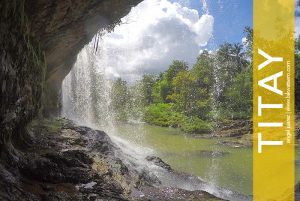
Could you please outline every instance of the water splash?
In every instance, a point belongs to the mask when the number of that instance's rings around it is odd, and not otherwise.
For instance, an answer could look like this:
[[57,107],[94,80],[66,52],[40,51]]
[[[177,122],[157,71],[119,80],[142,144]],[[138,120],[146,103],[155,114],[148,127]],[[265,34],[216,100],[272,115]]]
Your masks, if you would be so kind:
[[[101,45],[102,41],[101,36],[107,32],[104,31],[96,35],[90,44],[86,45],[78,55],[77,60],[73,68],[63,82],[62,89],[62,116],[75,121],[79,124],[84,125],[103,130],[108,133],[114,142],[122,149],[125,154],[133,156],[143,168],[148,165],[145,161],[145,156],[150,155],[154,151],[138,145],[132,141],[126,140],[117,135],[119,131],[115,126],[117,122],[115,116],[116,111],[114,111],[112,104],[112,85],[113,81],[110,78],[112,66],[111,65],[110,58],[114,57],[118,52],[107,51],[107,46]],[[215,194],[221,191],[217,188],[218,178],[218,174],[217,176],[219,166],[216,159],[212,158],[211,163],[211,167],[208,171],[207,179],[210,183],[199,187],[199,181],[195,182],[194,190],[202,189]],[[218,75],[218,63],[214,71],[215,82],[213,96],[215,97],[213,100],[213,106],[214,120],[218,120],[217,99],[220,92],[220,81]],[[206,0],[202,0],[202,9],[205,14],[209,14],[208,6]],[[143,132],[141,130],[132,132],[139,132],[135,134],[136,138],[142,138]],[[129,117],[130,122],[139,122],[141,118]],[[192,189],[190,184],[186,182],[186,189],[190,190]],[[165,175],[161,175],[162,179],[167,176],[172,179],[172,176]],[[215,150],[213,151],[217,152],[220,150]],[[159,175],[161,172],[157,172]]]
[[[117,145],[128,155],[135,156],[140,160],[144,159],[148,155],[152,154],[152,150],[140,146],[132,140],[126,140],[120,137],[119,123],[116,118],[117,111],[114,110],[112,96],[113,91],[112,89],[114,81],[110,76],[110,67],[109,58],[113,55],[108,55],[104,47],[100,45],[102,41],[101,37],[98,37],[105,33],[100,33],[95,36],[92,41],[81,50],[73,67],[62,83],[62,111],[61,116],[72,120],[78,124],[91,127],[96,129],[100,129],[106,132]],[[128,114],[128,118],[129,122],[140,122],[142,114],[137,111],[134,116]],[[140,129],[138,133],[135,134],[136,139],[142,138],[143,133]]]
[[[212,99],[211,106],[212,110],[211,112],[212,114],[211,121],[213,124],[214,129],[213,127],[212,136],[216,132],[218,132],[219,126],[219,119],[220,115],[219,106],[219,102],[218,100],[221,93],[221,89],[222,81],[220,78],[220,66],[221,66],[216,59],[212,59],[213,65],[213,77],[214,81],[212,93]],[[219,182],[219,178],[218,174],[220,173],[220,167],[221,169],[219,162],[221,162],[214,157],[211,157],[210,162],[210,167],[208,171],[207,169],[207,174],[205,180],[206,181],[208,182],[204,189],[208,192],[210,192],[215,194],[221,191],[218,187]],[[201,0],[202,2],[202,9],[204,13],[208,15],[209,13],[209,9],[208,4],[206,0]],[[218,146],[213,146],[212,149],[213,154],[215,154],[221,151]],[[213,45],[214,41],[214,40],[210,41]],[[215,54],[214,52],[210,52],[210,54]],[[212,39],[214,38],[212,35]]]
[[105,75],[105,67],[98,62],[102,59],[105,60],[105,54],[101,59],[97,58],[101,51],[95,53],[94,40],[99,40],[97,35],[91,43],[85,46],[78,55],[73,68],[63,81],[62,88],[62,116],[73,120],[81,124],[88,125],[88,126],[113,129],[114,120],[112,110],[110,94],[111,88],[111,81]]
[[92,116],[92,112],[91,85],[92,81],[90,76],[92,73],[90,68],[89,68],[91,60],[90,59],[90,53],[86,47],[77,55],[77,60],[69,74],[65,78],[62,85],[62,116],[80,122],[80,121],[84,124],[89,125],[92,121],[93,117]]

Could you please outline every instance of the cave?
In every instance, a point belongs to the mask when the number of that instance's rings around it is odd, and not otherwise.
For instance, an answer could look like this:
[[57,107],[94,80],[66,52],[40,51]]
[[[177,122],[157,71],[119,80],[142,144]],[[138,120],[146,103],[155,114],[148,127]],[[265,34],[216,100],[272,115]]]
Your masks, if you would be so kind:
[[[148,126],[156,126],[148,136],[155,136],[163,148],[179,142],[167,137],[177,137],[184,142],[176,155],[168,149],[164,154],[174,158],[178,166],[154,152],[142,156],[137,153],[142,149],[129,153],[125,148],[134,148],[99,128],[85,123],[76,122],[69,116],[63,117],[63,82],[71,75],[80,77],[80,72],[74,72],[78,58],[85,47],[94,42],[95,52],[103,47],[100,38],[102,31],[113,32],[116,27],[122,23],[122,18],[145,1],[140,0],[4,0],[0,3],[0,125],[0,200],[7,201],[29,200],[34,201],[88,201],[101,200],[105,201],[134,200],[195,200],[199,201],[234,200],[252,200],[252,170],[248,169],[249,175],[236,171],[235,167],[224,167],[231,170],[227,179],[221,179],[224,184],[236,182],[243,191],[247,188],[248,192],[240,192],[207,182],[215,179],[215,173],[222,174],[223,166],[217,163],[234,152],[242,162],[235,166],[250,166],[249,159],[252,153],[252,96],[246,96],[252,92],[252,76],[251,67],[244,68],[240,66],[251,66],[250,58],[242,57],[238,62],[237,69],[244,72],[243,76],[236,80],[237,85],[246,82],[243,94],[229,93],[221,95],[212,93],[211,89],[216,90],[218,84],[213,81],[220,74],[224,74],[224,88],[230,89],[226,79],[233,79],[236,75],[223,71],[213,75],[213,68],[218,62],[210,56],[218,55],[202,49],[201,53],[197,50],[196,67],[193,72],[185,62],[174,60],[169,69],[154,77],[148,76],[152,90],[161,81],[164,93],[157,99],[164,100],[152,105],[154,113],[160,110],[172,117],[171,121],[165,118],[151,118],[157,125],[144,122]],[[187,93],[199,91],[204,101],[198,102],[200,106],[198,111],[192,111],[192,105],[184,104],[183,112],[169,114],[170,108],[178,94],[169,97],[177,73],[183,75],[176,82],[194,86]],[[197,11],[183,6],[181,11],[193,18],[192,31],[201,47],[205,47],[212,34],[214,18],[209,15],[206,1],[202,1],[204,14],[200,18]],[[220,44],[222,64],[230,66],[227,60],[232,59],[232,54],[226,56],[226,49],[230,51],[240,47],[239,53],[251,55],[252,43],[248,41],[246,46],[226,43]],[[222,120],[210,116],[221,104],[228,94],[234,97],[225,106],[224,114],[228,110],[239,110],[227,119]],[[202,164],[209,178],[206,182],[202,177],[193,172],[182,170],[191,166],[180,166],[185,163],[191,163],[199,159],[195,165]],[[299,79],[296,77],[296,138],[299,145]],[[219,140],[202,145],[214,147],[214,149],[194,149],[200,139],[207,142],[215,137]],[[212,29],[198,38],[194,31],[205,27],[199,22],[210,21],[205,28]],[[244,40],[253,40],[253,29],[246,27]],[[248,105],[236,107],[232,103],[239,98]],[[162,32],[162,36],[177,30],[161,24],[168,32]],[[296,200],[300,197],[300,182],[295,186]],[[160,51],[168,51],[176,46],[173,38],[171,42],[174,46],[162,47]],[[97,117],[108,115],[97,111],[92,114]],[[178,132],[186,125],[186,132],[178,137]],[[155,97],[151,95],[146,106],[154,102]],[[212,128],[207,119],[215,121],[216,128]],[[174,26],[186,25],[185,18]],[[245,158],[240,157],[239,149],[246,152]],[[124,98],[117,97],[119,104],[125,104]],[[240,176],[250,180],[246,185],[244,180],[239,182]],[[165,129],[165,135],[158,135],[160,129]],[[198,101],[199,95],[187,98]],[[120,87],[126,82],[117,79]],[[135,127],[128,127],[129,132],[134,132]],[[193,45],[187,44],[188,54]],[[173,6],[176,10],[180,5],[175,2]],[[161,12],[168,12],[168,8],[163,7]],[[295,64],[299,66],[299,53]],[[185,112],[190,112],[192,116],[184,116]],[[131,110],[136,116],[140,111]],[[214,102],[210,102],[211,96],[215,96]],[[80,90],[87,88],[92,86],[82,86]],[[205,87],[195,91],[200,85]],[[162,1],[170,4],[174,1]],[[226,149],[217,149],[223,145]],[[299,167],[299,158],[295,162]],[[177,72],[176,65],[181,70]],[[198,129],[196,134],[192,129]],[[190,161],[184,160],[190,157]]]
[[[61,85],[64,78],[70,71],[80,50],[102,29],[112,29],[130,10],[142,0],[77,0],[67,1],[55,0],[51,1],[43,0],[5,0],[0,3],[0,47],[1,69],[0,80],[1,84],[0,145],[0,200],[7,200],[113,200],[168,200],[174,195],[183,197],[183,199],[192,198],[199,200],[218,199],[208,193],[201,191],[188,191],[183,189],[159,187],[160,181],[149,172],[137,172],[117,157],[123,153],[115,146],[104,132],[74,125],[71,121],[64,119],[57,120],[56,117],[60,115]],[[158,158],[150,157],[149,161],[153,160],[157,165],[172,171],[169,165]],[[81,147],[89,147],[87,151],[72,149],[75,145]],[[89,144],[90,137],[96,138],[97,142]]]

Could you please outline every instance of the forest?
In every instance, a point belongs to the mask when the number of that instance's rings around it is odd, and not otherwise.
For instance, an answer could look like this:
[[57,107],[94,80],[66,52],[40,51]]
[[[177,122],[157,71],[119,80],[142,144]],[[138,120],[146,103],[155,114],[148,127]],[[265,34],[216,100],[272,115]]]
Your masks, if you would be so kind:
[[[227,43],[221,44],[216,51],[210,52],[206,50],[202,51],[198,57],[196,63],[191,67],[184,61],[174,60],[165,72],[158,74],[144,74],[141,80],[137,81],[134,85],[130,85],[126,81],[119,78],[114,81],[112,89],[112,107],[118,121],[128,121],[132,117],[141,117],[144,122],[151,124],[165,127],[167,126],[179,128],[188,133],[209,133],[214,130],[219,123],[237,119],[242,120],[250,120],[252,117],[252,52],[253,30],[247,26],[244,30],[246,40],[242,43],[237,43],[233,44]],[[296,111],[299,111],[299,90],[300,38],[295,39],[295,61]]]
[[113,111],[117,111],[115,114],[118,121],[128,121],[128,114],[141,115],[144,122],[155,125],[177,127],[188,133],[207,133],[214,129],[218,121],[225,121],[228,119],[249,119],[252,115],[252,69],[251,65],[252,37],[252,28],[246,27],[244,31],[247,42],[233,44],[225,43],[219,47],[216,51],[212,52],[205,50],[200,53],[195,64],[191,67],[184,61],[174,60],[166,71],[159,74],[144,74],[141,80],[137,81],[134,85],[130,85],[125,81],[119,78],[114,81],[112,89],[112,103]]

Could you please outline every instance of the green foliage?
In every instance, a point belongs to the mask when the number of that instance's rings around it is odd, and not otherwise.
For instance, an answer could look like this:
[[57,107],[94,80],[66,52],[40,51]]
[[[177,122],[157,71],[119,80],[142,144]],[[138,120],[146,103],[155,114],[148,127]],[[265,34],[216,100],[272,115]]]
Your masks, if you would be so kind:
[[144,120],[149,123],[160,126],[167,127],[177,127],[188,133],[207,133],[211,131],[212,130],[211,125],[207,122],[200,119],[199,117],[195,116],[185,116],[184,114],[174,111],[173,106],[174,108],[174,104],[168,103],[160,103],[158,104],[153,104],[147,107],[145,113]]
[[161,80],[158,84],[160,99],[161,98],[163,102],[169,102],[167,101],[167,97],[171,92],[171,84],[169,83],[168,82],[166,79],[162,79],[164,80]]
[[158,81],[160,82],[156,82],[153,87],[152,90],[153,103],[157,103],[164,102],[165,98],[166,100],[166,95],[163,94],[166,94],[163,89],[166,84],[166,82]]
[[181,120],[182,122],[183,115],[174,111],[172,107],[173,107],[173,104],[169,103],[159,103],[157,104],[153,104],[146,107],[145,111],[144,120],[149,123],[160,126],[166,126],[179,127]]
[[252,70],[251,66],[253,31],[249,27],[245,28],[246,40],[244,44],[235,44],[225,43],[219,47],[219,49],[213,53],[204,50],[198,57],[196,62],[190,70],[187,64],[182,61],[175,60],[166,71],[156,75],[144,75],[142,79],[133,86],[129,88],[124,81],[118,80],[114,83],[113,92],[114,96],[113,101],[114,108],[118,111],[119,120],[128,118],[124,114],[129,111],[138,111],[143,114],[144,121],[148,123],[160,126],[165,126],[178,127],[188,133],[207,133],[213,131],[212,120],[245,119],[250,119],[252,112]]
[[247,119],[251,118],[252,114],[252,70],[248,70],[237,74],[232,83],[230,88],[228,88],[225,92],[225,100],[224,104],[222,104],[224,109],[222,110],[224,115],[224,116],[229,117],[228,116],[233,119]]
[[[112,88],[112,104],[118,121],[128,121],[129,117],[138,118],[143,117],[144,122],[160,126],[166,126],[177,127],[188,133],[207,133],[213,131],[213,120],[217,120],[226,121],[232,119],[250,119],[252,115],[252,56],[253,30],[247,26],[244,31],[246,40],[243,44],[232,44],[226,43],[220,46],[218,50],[213,53],[204,51],[199,55],[195,64],[189,69],[187,64],[182,61],[175,60],[164,73],[163,71],[158,75],[144,75],[142,79],[132,86],[128,86],[126,82],[120,79],[115,81]],[[299,112],[300,94],[300,38],[295,39],[295,66],[296,108]]]
[[194,98],[196,86],[196,80],[194,76],[188,71],[186,70],[187,71],[182,71],[177,74],[173,79],[172,84],[172,89],[173,93],[168,96],[167,99],[170,100],[175,103],[175,107],[177,111],[183,111],[183,112],[188,114],[190,109],[192,109],[192,108],[194,104]]
[[208,133],[212,131],[212,127],[209,122],[203,120],[196,116],[193,116],[189,117],[185,117],[183,121],[182,122],[181,126],[182,130],[188,133],[197,133],[199,134],[204,133]]
[[249,27],[245,27],[244,32],[246,35],[246,41],[244,45],[246,45],[245,53],[250,59],[250,61],[252,61],[252,57],[253,45],[253,29]]
[[62,129],[66,122],[64,119],[57,119],[53,120],[43,119],[35,119],[31,121],[30,124],[27,125],[27,129],[29,129],[33,127],[40,126],[42,130],[43,129],[46,129],[47,132],[52,133],[60,133],[58,132]]
[[144,99],[143,101],[144,105],[148,105],[152,103],[153,103],[154,99],[153,94],[153,89],[156,81],[156,77],[153,75],[144,75],[141,81],[141,92]]
[[169,98],[167,97],[173,93],[173,89],[172,84],[173,80],[177,75],[179,73],[183,71],[187,71],[188,70],[188,66],[185,62],[177,60],[175,60],[169,67],[167,71],[161,75],[161,78],[159,83],[160,95],[164,103],[170,102]]
[[112,104],[113,110],[115,113],[115,118],[120,121],[126,121],[128,117],[127,116],[127,110],[129,97],[127,85],[126,81],[124,81],[120,78],[113,83],[112,90]]
[[197,115],[199,117],[204,120],[206,120],[210,118],[210,114],[209,114],[212,109],[212,102],[213,96],[214,86],[216,82],[214,76],[215,69],[214,64],[215,64],[213,55],[211,55],[206,51],[204,51],[204,52],[200,54],[198,58],[196,63],[191,70],[191,73],[195,76],[196,82],[194,97],[193,111],[193,115]]
[[165,73],[165,77],[168,83],[171,83],[173,79],[174,78],[175,78],[177,74],[183,71],[184,71],[188,70],[188,66],[185,62],[177,60],[175,60],[169,67],[167,71]]

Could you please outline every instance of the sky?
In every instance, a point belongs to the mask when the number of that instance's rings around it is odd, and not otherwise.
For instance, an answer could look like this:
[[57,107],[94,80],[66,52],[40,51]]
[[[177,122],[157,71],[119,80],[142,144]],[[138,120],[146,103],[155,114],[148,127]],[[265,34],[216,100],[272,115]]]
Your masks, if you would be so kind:
[[252,27],[253,21],[253,0],[205,0],[207,1],[199,0],[172,0],[172,2],[178,2],[190,8],[195,9],[198,11],[200,15],[204,13],[203,6],[203,2],[206,2],[208,13],[214,17],[214,29],[213,40],[210,40],[207,48],[212,50],[217,49],[217,47],[225,42],[234,43],[240,42],[244,36],[243,30],[247,26]]
[[166,70],[173,60],[182,60],[188,63],[190,67],[195,63],[197,57],[202,50],[207,49],[212,51],[217,49],[219,45],[225,42],[235,43],[242,42],[244,27],[248,26],[252,27],[252,0],[145,0],[132,9],[128,15],[121,19],[121,24],[116,26],[112,32],[103,34],[100,44],[101,49],[96,62],[100,70],[111,77],[121,77],[129,81],[139,79],[143,73],[158,73]]

